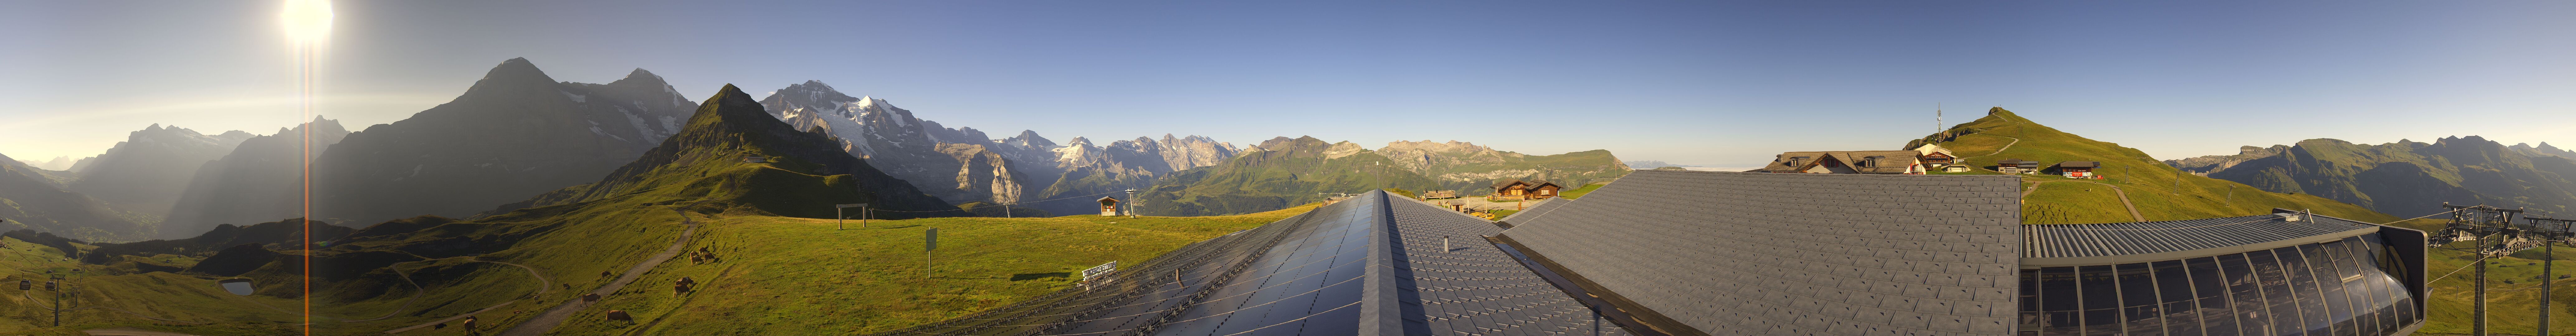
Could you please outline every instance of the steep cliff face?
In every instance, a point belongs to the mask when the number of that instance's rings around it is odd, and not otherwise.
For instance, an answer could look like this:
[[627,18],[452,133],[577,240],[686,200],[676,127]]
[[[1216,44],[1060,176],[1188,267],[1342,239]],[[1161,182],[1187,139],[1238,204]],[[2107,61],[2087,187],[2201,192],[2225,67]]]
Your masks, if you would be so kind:
[[1029,130],[999,141],[972,127],[952,127],[915,117],[911,111],[897,108],[885,100],[844,94],[821,82],[809,81],[775,91],[761,101],[771,115],[801,130],[820,129],[837,137],[846,150],[892,175],[910,181],[923,190],[951,202],[1014,203],[1060,213],[1077,213],[1091,209],[1090,197],[1150,186],[1154,178],[1180,170],[1219,164],[1236,155],[1236,146],[1202,136],[1164,135],[1160,140],[1144,137],[1098,145],[1084,137],[1060,145]]
[[510,59],[499,64],[456,99],[390,124],[375,125],[351,134],[315,159],[315,218],[340,223],[371,223],[426,214],[461,217],[560,188],[590,182],[626,163],[678,131],[695,106],[683,99],[660,77],[640,69],[609,85],[558,82],[525,59]]
[[1021,201],[1021,196],[1028,194],[1022,182],[1028,179],[1012,168],[1008,160],[997,153],[987,150],[986,145],[956,143],[941,143],[936,150],[961,164],[957,172],[950,181],[955,183],[954,187],[963,190],[978,190],[981,194],[990,195],[989,199],[996,203],[1011,203]]
[[[886,100],[846,95],[819,81],[810,81],[781,89],[764,98],[762,104],[770,114],[800,130],[818,130],[832,135],[846,153],[863,159],[878,170],[912,183],[923,191],[952,203],[977,202],[1013,202],[1022,198],[1026,178],[1013,176],[1006,170],[994,170],[993,165],[1009,166],[1002,162],[975,163],[981,149],[945,149],[943,140],[968,141],[967,145],[991,144],[990,140],[970,140],[965,138],[982,135],[981,131],[949,129],[915,117],[911,111],[896,107]],[[980,174],[989,178],[966,178]]]
[[232,131],[211,135],[180,127],[163,127],[158,124],[130,133],[128,139],[102,154],[94,165],[80,174],[80,179],[68,185],[68,190],[88,195],[120,209],[156,217],[167,215],[199,168],[208,162],[224,156],[253,135],[243,131]]
[[[291,129],[281,127],[276,134],[249,138],[230,153],[199,168],[160,227],[158,237],[169,239],[191,237],[223,224],[247,224],[299,216],[302,207],[303,161],[300,156],[307,155],[305,148],[309,145],[311,154],[318,155],[350,134],[339,122],[318,117],[314,120]],[[307,131],[311,132],[311,144],[301,144]]]
[[1170,171],[1178,171],[1192,168],[1216,165],[1238,154],[1239,150],[1230,143],[1216,141],[1207,137],[1195,135],[1177,138],[1167,133],[1157,143],[1162,160],[1170,166]]
[[2230,168],[2246,161],[2274,156],[2287,151],[2291,147],[2284,145],[2275,145],[2270,147],[2240,146],[2240,154],[2230,155],[2214,155],[2163,161],[2168,165],[2178,168],[2190,173],[2206,176],[2210,174]]

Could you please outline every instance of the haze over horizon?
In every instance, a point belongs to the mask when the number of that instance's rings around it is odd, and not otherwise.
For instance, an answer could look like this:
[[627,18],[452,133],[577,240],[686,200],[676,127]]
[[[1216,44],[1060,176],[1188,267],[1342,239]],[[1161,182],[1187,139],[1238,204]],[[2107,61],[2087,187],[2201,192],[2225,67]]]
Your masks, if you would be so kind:
[[[2563,58],[2576,53],[2574,2],[2393,3],[1895,3],[1615,4],[1479,3],[1019,3],[955,2],[706,4],[673,2],[538,3],[466,2],[343,2],[323,61],[320,114],[360,131],[447,102],[502,59],[525,56],[559,81],[607,83],[638,67],[660,74],[690,99],[702,99],[725,83],[760,92],[818,79],[854,96],[884,98],[927,119],[1004,135],[1028,128],[1056,140],[1198,134],[1243,146],[1279,135],[1378,145],[1397,140],[1465,141],[1533,155],[1608,148],[1623,159],[1719,166],[1752,166],[1788,150],[1888,149],[1933,131],[1933,104],[1945,105],[1953,125],[1998,105],[2065,131],[2141,149],[2161,159],[2233,153],[2236,149],[2327,137],[2368,144],[2474,135],[2505,143],[2576,144],[2576,66]],[[107,2],[16,2],[0,6],[0,26],[27,33],[0,36],[0,63],[0,98],[18,102],[0,113],[0,154],[30,160],[97,155],[146,124],[265,134],[296,123],[294,72],[270,2]]]

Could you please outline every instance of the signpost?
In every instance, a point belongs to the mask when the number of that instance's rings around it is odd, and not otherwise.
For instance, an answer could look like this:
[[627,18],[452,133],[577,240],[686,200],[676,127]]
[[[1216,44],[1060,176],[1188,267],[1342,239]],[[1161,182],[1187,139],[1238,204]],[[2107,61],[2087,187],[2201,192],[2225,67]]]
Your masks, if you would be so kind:
[[[867,211],[865,211],[867,203],[859,203],[855,204],[836,204],[836,224],[840,225],[840,229],[846,229],[845,219],[841,209],[843,209],[855,207],[862,208],[863,218],[865,218]],[[865,219],[863,219],[863,229],[865,226]]]
[[925,233],[925,279],[930,278],[932,273],[932,251],[936,248],[938,232],[938,228],[929,228]]

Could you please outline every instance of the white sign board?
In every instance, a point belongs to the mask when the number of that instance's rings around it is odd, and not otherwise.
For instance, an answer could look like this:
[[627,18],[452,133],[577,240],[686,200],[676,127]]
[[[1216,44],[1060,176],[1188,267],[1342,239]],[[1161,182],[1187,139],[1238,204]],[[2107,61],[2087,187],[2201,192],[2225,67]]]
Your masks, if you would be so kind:
[[1082,281],[1088,282],[1100,276],[1105,275],[1115,270],[1117,266],[1117,261],[1112,261],[1098,266],[1081,271]]

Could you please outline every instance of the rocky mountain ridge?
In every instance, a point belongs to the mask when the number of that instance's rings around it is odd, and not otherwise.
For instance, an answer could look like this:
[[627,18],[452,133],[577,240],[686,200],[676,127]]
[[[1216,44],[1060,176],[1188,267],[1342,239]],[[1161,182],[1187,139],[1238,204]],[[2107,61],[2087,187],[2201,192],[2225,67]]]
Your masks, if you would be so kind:
[[158,217],[165,216],[184,190],[199,167],[230,152],[237,146],[255,135],[237,130],[210,135],[185,128],[155,124],[129,134],[128,140],[119,143],[100,156],[96,163],[79,173],[79,179],[70,183],[65,189],[90,196],[122,210]]
[[819,130],[833,135],[851,154],[948,202],[1016,203],[1057,213],[1079,212],[1089,208],[1088,199],[1072,200],[1073,196],[1102,194],[1149,186],[1155,178],[1174,171],[1217,164],[1234,156],[1239,150],[1234,145],[1205,137],[1164,135],[1161,140],[1145,137],[1099,145],[1081,136],[1061,145],[1028,129],[1006,139],[992,139],[986,132],[970,127],[952,128],[935,121],[925,120],[880,98],[849,96],[820,81],[808,81],[773,91],[761,101],[771,115],[801,130]]
[[[304,156],[323,153],[351,133],[337,121],[316,116],[315,120],[290,128],[280,128],[277,133],[247,139],[228,154],[207,163],[197,170],[160,226],[158,237],[169,239],[185,238],[225,224],[245,225],[266,220],[299,216],[302,206]],[[309,130],[311,143],[303,143]]]
[[375,125],[351,134],[314,160],[315,217],[334,223],[371,223],[426,214],[460,217],[564,187],[588,183],[641,155],[678,131],[696,105],[681,96],[660,77],[640,69],[606,85],[556,81],[523,57],[502,61],[457,98],[394,123]]

